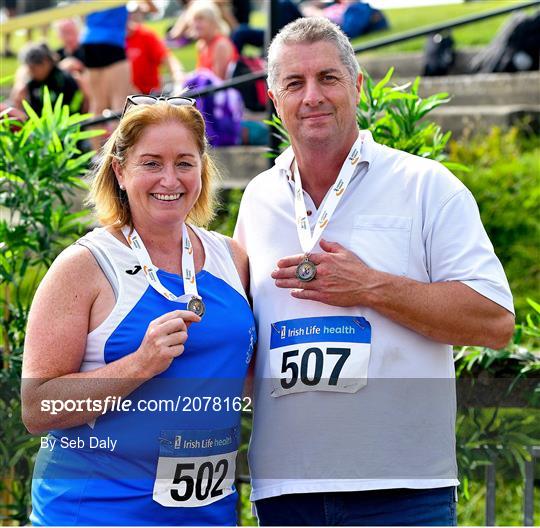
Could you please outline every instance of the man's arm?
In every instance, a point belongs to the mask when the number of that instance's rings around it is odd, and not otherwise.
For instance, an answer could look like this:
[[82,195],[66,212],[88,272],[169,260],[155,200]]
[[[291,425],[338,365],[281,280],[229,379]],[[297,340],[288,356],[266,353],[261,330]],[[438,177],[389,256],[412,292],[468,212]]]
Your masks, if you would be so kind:
[[373,309],[397,323],[433,340],[454,345],[479,345],[497,349],[504,347],[512,336],[514,325],[514,317],[512,313],[459,281],[425,283],[368,268],[356,255],[339,244],[321,240],[320,245],[324,252],[311,254],[310,258],[317,266],[317,277],[312,282],[304,283],[295,278],[295,268],[304,256],[299,255],[283,258],[278,263],[278,267],[272,274],[278,287],[293,289],[291,295],[296,298],[316,301],[337,306],[365,306]]

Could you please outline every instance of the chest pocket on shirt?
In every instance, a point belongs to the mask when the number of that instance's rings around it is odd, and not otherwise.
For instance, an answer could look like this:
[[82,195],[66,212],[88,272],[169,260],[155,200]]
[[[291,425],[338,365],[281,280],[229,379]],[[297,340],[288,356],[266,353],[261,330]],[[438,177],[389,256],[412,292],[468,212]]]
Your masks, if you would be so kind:
[[353,219],[353,223],[350,244],[350,249],[358,255],[368,266],[380,271],[402,276],[407,274],[408,270],[412,217],[381,215],[356,215]]

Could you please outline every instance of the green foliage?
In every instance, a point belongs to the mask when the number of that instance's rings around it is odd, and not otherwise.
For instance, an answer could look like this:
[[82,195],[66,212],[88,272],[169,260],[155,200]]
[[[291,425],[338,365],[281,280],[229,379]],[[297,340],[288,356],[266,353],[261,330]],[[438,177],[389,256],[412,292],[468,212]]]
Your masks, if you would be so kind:
[[221,205],[215,218],[209,227],[210,229],[218,232],[230,237],[232,237],[236,223],[241,199],[243,192],[241,189],[231,189],[222,192],[222,197],[220,201]]
[[[456,426],[458,463],[460,469],[461,491],[466,498],[470,498],[469,485],[478,475],[478,469],[492,462],[496,463],[497,471],[508,478],[524,477],[524,465],[530,458],[529,447],[540,444],[540,410],[538,406],[540,399],[540,305],[534,301],[528,300],[533,311],[528,315],[525,322],[517,325],[512,342],[501,351],[482,347],[463,347],[455,356],[456,375],[459,379],[458,385],[462,390],[470,386],[476,394],[488,391],[493,408],[468,407],[462,410],[458,415]],[[526,405],[520,409],[501,409],[504,402],[512,399]],[[515,468],[519,468],[519,474],[515,475]]]
[[81,178],[93,153],[82,153],[78,145],[83,140],[99,135],[100,131],[81,131],[79,124],[89,116],[77,114],[70,115],[60,96],[53,107],[46,91],[42,115],[38,116],[27,104],[28,120],[23,123],[9,119],[6,114],[0,121],[0,144],[3,155],[0,159],[0,284],[0,346],[2,350],[2,363],[0,373],[0,421],[3,431],[0,440],[0,496],[5,498],[0,507],[9,520],[26,523],[33,455],[39,442],[27,434],[21,422],[20,385],[22,356],[26,323],[31,301],[40,279],[52,261],[61,250],[84,232],[87,224],[84,218],[88,211],[73,212],[75,192],[86,188]]
[[456,371],[456,376],[461,377],[467,376],[475,378],[484,373],[488,373],[494,377],[505,378],[521,378],[527,376],[540,375],[540,304],[528,298],[529,305],[533,309],[527,316],[524,322],[516,325],[516,329],[512,340],[505,349],[493,350],[488,348],[468,346],[462,348],[455,357]]
[[424,99],[419,96],[418,92],[420,77],[412,83],[407,83],[401,86],[388,86],[395,69],[391,68],[380,82],[375,84],[368,74],[364,71],[364,80],[361,98],[357,111],[357,121],[360,129],[370,130],[375,140],[390,147],[405,151],[418,156],[445,162],[446,158],[445,147],[451,135],[451,131],[443,134],[439,125],[423,119],[434,109],[451,101],[447,93],[435,94]]
[[467,137],[457,142],[452,141],[449,145],[449,159],[475,168],[468,173],[456,169],[456,174],[471,191],[477,200],[484,225],[506,272],[514,297],[518,322],[524,317],[528,310],[526,298],[540,299],[540,261],[538,247],[540,236],[540,224],[537,219],[540,208],[540,136],[526,136],[516,127],[504,132],[495,127],[486,135]]
[[[496,477],[496,520],[498,526],[523,526],[523,521],[524,485],[522,481],[504,479],[502,475]],[[483,479],[478,479],[478,481],[470,483],[469,492],[469,499],[459,501],[457,510],[458,518],[458,526],[485,526],[485,512],[486,486],[482,482]],[[535,517],[536,519],[540,513],[536,507]]]

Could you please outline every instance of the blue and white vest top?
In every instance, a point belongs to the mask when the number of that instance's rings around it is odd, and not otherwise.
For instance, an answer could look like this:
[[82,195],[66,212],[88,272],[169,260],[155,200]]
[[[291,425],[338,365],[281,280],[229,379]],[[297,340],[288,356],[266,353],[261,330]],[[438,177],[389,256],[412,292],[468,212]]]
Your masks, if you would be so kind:
[[[234,463],[240,440],[240,411],[247,404],[242,398],[243,383],[256,339],[253,316],[225,238],[199,228],[193,228],[205,249],[205,264],[196,277],[198,291],[207,307],[201,323],[190,324],[183,354],[174,359],[166,371],[145,383],[122,401],[131,400],[129,408],[115,408],[100,416],[92,423],[68,429],[51,431],[39,452],[34,473],[31,522],[35,525],[236,525],[236,492],[234,485]],[[185,308],[185,304],[167,300],[148,284],[132,250],[102,228],[97,228],[77,242],[89,248],[112,286],[117,302],[107,318],[88,335],[86,349],[81,371],[93,370],[133,353],[139,348],[150,322],[167,312]],[[158,275],[163,284],[176,295],[184,294],[182,277],[160,270]]]

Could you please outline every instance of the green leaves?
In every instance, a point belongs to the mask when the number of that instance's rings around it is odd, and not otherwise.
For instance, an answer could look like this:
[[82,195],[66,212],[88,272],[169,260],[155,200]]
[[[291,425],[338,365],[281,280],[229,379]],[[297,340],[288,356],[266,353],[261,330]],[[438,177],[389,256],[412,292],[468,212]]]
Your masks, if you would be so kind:
[[439,124],[423,120],[432,110],[451,101],[447,93],[435,94],[424,99],[418,95],[420,77],[412,83],[407,83],[400,86],[391,86],[390,82],[394,71],[392,67],[383,79],[375,85],[368,73],[364,71],[364,80],[360,103],[357,110],[357,121],[360,128],[370,130],[375,140],[390,147],[402,150],[423,157],[445,162],[446,156],[444,150],[451,135],[450,131],[443,135]]
[[468,173],[456,168],[455,173],[471,191],[476,198],[484,226],[507,275],[514,297],[517,319],[520,323],[531,307],[526,300],[528,296],[540,301],[540,262],[538,248],[540,237],[540,223],[537,218],[540,207],[540,136],[529,134],[526,126],[522,128],[515,127],[504,131],[495,127],[486,134],[464,138],[449,143],[449,161],[462,163],[475,168]]
[[[460,409],[456,424],[458,463],[460,470],[460,478],[463,484],[462,493],[468,498],[468,482],[473,481],[479,467],[496,461],[498,473],[515,478],[516,467],[523,479],[525,462],[531,459],[528,447],[540,443],[540,412],[537,405],[540,400],[540,305],[529,298],[533,312],[528,315],[525,323],[517,325],[512,343],[502,350],[493,350],[482,347],[463,347],[454,357],[458,382],[462,388],[467,385],[473,389],[473,395],[488,391],[493,407],[489,408],[471,407]],[[512,398],[528,402],[528,407],[517,409],[502,408],[504,401]]]
[[[34,455],[38,440],[29,436],[21,423],[19,386],[26,324],[31,301],[42,276],[57,254],[86,230],[88,210],[76,211],[79,207],[74,205],[77,190],[87,189],[82,177],[94,152],[82,153],[79,147],[81,141],[99,135],[100,131],[80,131],[80,125],[88,116],[70,115],[68,107],[62,105],[61,95],[52,106],[48,91],[45,91],[43,111],[39,117],[27,103],[25,106],[29,119],[23,123],[10,119],[5,115],[0,118],[0,144],[3,154],[0,158],[0,346],[3,361],[0,367],[0,422],[3,426],[0,441],[0,487],[4,486],[2,497],[9,497],[9,504],[0,504],[0,508],[10,512],[7,519],[27,524],[29,493]],[[17,477],[12,479],[2,480],[10,474]]]
[[270,126],[271,130],[273,127],[274,131],[272,133],[274,137],[277,137],[279,141],[278,150],[277,152],[269,152],[265,153],[265,158],[275,158],[284,150],[290,145],[290,138],[288,132],[284,127],[281,120],[277,115],[273,114],[271,120],[263,120],[264,123]]

